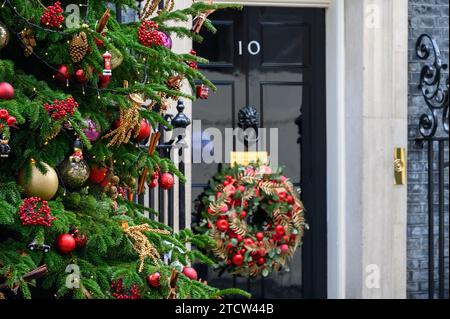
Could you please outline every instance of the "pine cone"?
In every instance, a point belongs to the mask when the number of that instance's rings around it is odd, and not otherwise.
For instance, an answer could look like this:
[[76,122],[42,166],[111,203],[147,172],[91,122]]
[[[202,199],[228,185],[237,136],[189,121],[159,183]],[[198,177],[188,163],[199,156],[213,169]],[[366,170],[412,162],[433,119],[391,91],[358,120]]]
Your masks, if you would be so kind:
[[27,58],[28,57],[33,53],[33,50],[37,43],[34,34],[33,30],[25,28],[19,34],[21,40],[25,48],[24,49],[24,54]]
[[182,77],[178,75],[174,76],[172,76],[166,81],[166,85],[171,89],[176,90],[180,90],[182,82]]
[[75,34],[70,43],[69,48],[70,55],[73,62],[77,63],[79,62],[85,57],[89,50],[89,46],[86,33],[85,32],[81,32],[77,34]]

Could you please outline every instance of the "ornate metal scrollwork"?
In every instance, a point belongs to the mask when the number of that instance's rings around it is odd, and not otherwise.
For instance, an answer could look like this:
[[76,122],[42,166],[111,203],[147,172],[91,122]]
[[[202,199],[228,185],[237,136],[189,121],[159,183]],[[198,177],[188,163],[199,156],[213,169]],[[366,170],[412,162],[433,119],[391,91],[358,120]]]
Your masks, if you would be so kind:
[[433,57],[432,61],[423,66],[420,75],[420,82],[418,87],[429,109],[429,113],[424,114],[420,117],[419,126],[420,134],[425,138],[430,138],[434,137],[438,131],[439,121],[439,113],[442,112],[441,118],[444,132],[448,135],[449,131],[449,81],[448,76],[444,84],[442,71],[447,70],[448,65],[442,63],[441,54],[436,41],[432,37],[427,34],[422,34],[418,39],[416,43],[416,54],[419,59],[426,61]]

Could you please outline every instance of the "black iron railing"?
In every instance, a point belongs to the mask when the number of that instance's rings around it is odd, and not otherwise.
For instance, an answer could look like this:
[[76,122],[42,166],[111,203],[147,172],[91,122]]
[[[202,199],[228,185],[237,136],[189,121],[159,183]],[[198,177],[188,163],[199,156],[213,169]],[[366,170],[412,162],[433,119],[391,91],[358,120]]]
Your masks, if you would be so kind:
[[418,87],[428,108],[427,112],[420,117],[419,126],[420,137],[416,138],[416,144],[420,147],[427,147],[428,172],[428,291],[430,299],[434,299],[437,293],[438,298],[444,299],[449,287],[446,287],[446,275],[448,281],[448,270],[446,271],[445,258],[449,258],[445,254],[446,246],[446,227],[448,232],[448,227],[445,223],[446,215],[448,216],[448,194],[446,203],[445,189],[448,189],[449,177],[449,163],[444,156],[448,154],[449,140],[449,77],[444,81],[443,71],[447,70],[448,66],[442,63],[441,54],[436,41],[430,35],[424,34],[418,38],[416,45],[417,57],[426,62],[420,73],[420,82]]

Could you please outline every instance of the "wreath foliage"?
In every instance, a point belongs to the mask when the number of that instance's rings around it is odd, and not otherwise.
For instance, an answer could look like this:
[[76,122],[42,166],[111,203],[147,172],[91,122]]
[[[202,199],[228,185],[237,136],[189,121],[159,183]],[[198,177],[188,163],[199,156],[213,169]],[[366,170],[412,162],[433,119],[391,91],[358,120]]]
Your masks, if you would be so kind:
[[224,168],[210,181],[208,189],[201,195],[199,210],[202,217],[199,229],[206,234],[215,242],[215,247],[210,251],[216,258],[218,267],[235,275],[246,277],[267,276],[273,271],[279,271],[293,255],[297,247],[301,245],[305,227],[304,207],[292,182],[282,174],[281,168],[274,172],[266,165],[259,163],[253,163],[248,166],[237,165]]

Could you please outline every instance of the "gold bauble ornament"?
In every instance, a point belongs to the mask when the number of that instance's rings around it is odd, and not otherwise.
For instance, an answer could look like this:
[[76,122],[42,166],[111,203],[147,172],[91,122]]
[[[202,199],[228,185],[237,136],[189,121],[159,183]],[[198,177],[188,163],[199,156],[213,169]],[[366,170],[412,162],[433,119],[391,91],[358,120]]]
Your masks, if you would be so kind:
[[9,41],[9,32],[5,25],[4,24],[0,22],[0,50],[1,50],[6,47]]
[[124,59],[122,54],[119,50],[115,49],[111,50],[111,52],[112,57],[111,60],[111,69],[113,70],[120,66],[122,64],[123,60]]
[[31,165],[31,173],[29,181],[25,183],[25,177],[24,179],[25,172],[24,170],[20,171],[19,176],[19,183],[22,187],[27,195],[31,197],[35,196],[40,198],[44,200],[48,200],[52,199],[55,195],[58,189],[59,183],[57,174],[55,170],[46,163],[41,163],[47,170],[46,174],[42,174],[36,166],[35,162],[33,160],[30,165]]

